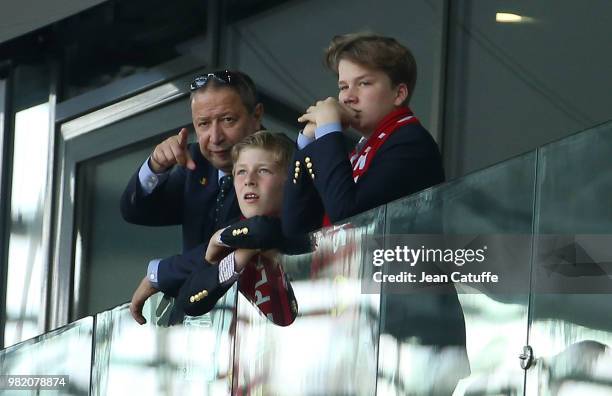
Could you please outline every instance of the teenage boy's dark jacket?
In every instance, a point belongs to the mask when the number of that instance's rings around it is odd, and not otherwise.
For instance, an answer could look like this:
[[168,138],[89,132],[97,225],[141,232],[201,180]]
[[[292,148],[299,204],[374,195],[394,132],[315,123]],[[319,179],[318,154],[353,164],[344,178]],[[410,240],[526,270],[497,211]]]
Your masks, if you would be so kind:
[[[292,235],[312,231],[321,227],[325,211],[333,223],[440,183],[444,181],[444,174],[440,155],[437,145],[429,133],[420,124],[409,124],[401,127],[380,147],[365,174],[354,182],[348,153],[341,133],[330,133],[314,141],[301,150],[295,152],[285,190],[282,219],[285,235]],[[311,165],[310,172],[306,166],[306,158]]]

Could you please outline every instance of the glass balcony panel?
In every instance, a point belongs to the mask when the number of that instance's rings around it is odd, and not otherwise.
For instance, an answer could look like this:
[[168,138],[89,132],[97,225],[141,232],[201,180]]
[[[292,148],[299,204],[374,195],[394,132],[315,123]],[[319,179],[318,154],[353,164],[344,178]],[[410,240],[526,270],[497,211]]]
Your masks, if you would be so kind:
[[351,218],[344,223],[317,232],[312,235],[316,243],[316,248],[312,253],[295,256],[283,256],[280,261],[283,270],[288,276],[297,301],[298,315],[294,322],[286,326],[280,326],[263,316],[262,312],[241,294],[238,298],[238,317],[236,335],[236,366],[234,391],[247,390],[252,394],[271,395],[375,395],[377,346],[379,322],[379,290],[370,295],[361,293],[361,281],[367,268],[363,268],[361,243],[365,237],[382,233],[384,226],[384,206]]
[[[382,286],[381,326],[377,395],[484,394],[522,394],[524,375],[517,357],[526,341],[530,264],[532,210],[534,201],[535,151],[465,177],[388,204],[385,235],[387,250],[401,247],[433,249],[442,242],[439,235],[444,234],[444,244],[465,240],[488,251],[483,263],[450,264],[446,269],[437,270],[431,262],[419,261],[412,267],[405,262],[387,261],[382,268],[385,274],[415,273],[414,281],[384,282]],[[422,273],[451,277],[449,272],[461,268],[463,273],[485,271],[498,275],[499,283],[474,281],[432,283],[422,279]]]
[[83,396],[89,394],[90,382],[93,321],[93,317],[86,317],[61,328],[20,343],[0,351],[0,375],[29,375],[36,376],[47,375],[68,376],[65,386],[52,390],[20,389],[0,388],[0,394],[4,396],[26,396],[42,394],[49,395],[73,395]]
[[234,313],[236,295],[233,287],[216,305],[212,312],[198,317],[186,317],[181,325],[169,327],[158,326],[157,322],[165,316],[159,306],[159,294],[148,300],[143,311],[148,323],[141,326],[134,321],[129,312],[129,303],[111,310],[96,315],[95,362],[92,376],[93,380],[92,395],[132,395],[136,394],[157,395],[229,395],[231,388],[231,382],[235,317]]
[[610,263],[612,259],[610,251],[612,228],[612,173],[612,122],[599,126],[543,147],[539,149],[536,218],[537,248],[534,263],[533,291],[530,322],[529,344],[533,347],[537,362],[533,369],[528,371],[527,382],[528,390],[542,394],[608,394],[612,392],[612,374],[610,370],[612,359],[612,322],[609,314],[612,309],[612,283]]

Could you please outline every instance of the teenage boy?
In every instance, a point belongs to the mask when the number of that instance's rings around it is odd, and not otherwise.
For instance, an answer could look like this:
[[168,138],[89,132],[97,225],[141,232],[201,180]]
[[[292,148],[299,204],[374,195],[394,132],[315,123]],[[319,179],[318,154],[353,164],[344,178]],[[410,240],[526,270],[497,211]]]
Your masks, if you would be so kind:
[[[282,188],[286,179],[286,171],[293,149],[287,136],[260,131],[243,139],[232,148],[234,186],[242,214],[246,219],[238,222],[227,228],[218,230],[206,245],[202,245],[184,254],[159,261],[156,280],[145,277],[134,294],[130,310],[135,320],[142,324],[146,322],[142,314],[142,307],[147,298],[161,290],[166,294],[177,298],[176,302],[188,315],[201,315],[211,310],[215,304],[235,282],[239,280],[239,290],[266,316],[279,325],[289,325],[297,316],[297,305],[290,285],[278,261],[278,252],[274,250],[260,250],[275,247],[281,248],[284,242],[279,219],[282,203]],[[182,269],[182,271],[167,271],[169,267]]]
[[[412,53],[394,39],[370,34],[349,34],[335,37],[326,53],[326,65],[338,75],[339,99],[329,98],[319,101],[297,120],[308,124],[298,138],[298,149],[293,160],[295,167],[292,178],[286,185],[282,219],[285,232],[289,235],[313,230],[442,182],[444,175],[439,150],[431,135],[423,128],[408,106],[416,81],[416,64]],[[349,126],[359,132],[361,139],[356,149],[348,155],[341,131]]]
[[[416,81],[416,63],[410,51],[392,38],[369,34],[347,34],[333,39],[326,53],[326,65],[338,75],[339,99],[327,98],[308,108],[298,121],[306,123],[304,130],[298,137],[298,151],[294,154],[292,178],[286,183],[282,219],[284,232],[289,235],[311,231],[445,181],[440,154],[436,143],[414,115],[408,106]],[[438,286],[437,292],[409,295],[387,294],[380,312],[386,319],[379,332],[391,335],[400,343],[418,343],[430,351],[427,362],[416,362],[438,367],[449,367],[451,372],[440,375],[441,391],[433,390],[434,394],[451,394],[459,379],[469,375],[469,364],[465,347],[465,324],[462,310],[452,283]],[[350,126],[362,136],[353,153],[347,153],[341,131]]]

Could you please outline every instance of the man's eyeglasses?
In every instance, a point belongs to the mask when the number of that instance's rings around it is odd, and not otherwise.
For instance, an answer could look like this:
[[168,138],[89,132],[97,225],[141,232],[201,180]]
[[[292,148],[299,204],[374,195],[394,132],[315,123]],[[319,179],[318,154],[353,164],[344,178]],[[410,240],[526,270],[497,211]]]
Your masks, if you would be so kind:
[[231,85],[231,84],[235,83],[238,76],[227,70],[217,71],[203,75],[197,76],[190,85],[190,91],[194,91],[199,89],[203,87],[212,79],[219,83]]

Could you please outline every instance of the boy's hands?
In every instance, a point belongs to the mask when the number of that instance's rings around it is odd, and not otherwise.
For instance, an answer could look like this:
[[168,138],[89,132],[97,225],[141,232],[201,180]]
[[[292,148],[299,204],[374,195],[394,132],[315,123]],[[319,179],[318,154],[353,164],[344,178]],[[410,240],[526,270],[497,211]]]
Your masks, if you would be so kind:
[[298,118],[298,122],[314,123],[317,127],[331,123],[341,123],[342,127],[345,128],[356,122],[357,112],[354,110],[341,104],[337,99],[330,97],[326,99],[321,101],[317,101],[316,104],[307,108],[306,113]]
[[314,139],[315,137],[316,124],[312,122],[307,122],[306,126],[303,128],[302,133],[304,135],[309,138]]
[[234,249],[226,245],[221,242],[221,235],[225,230],[225,228],[219,230],[215,232],[209,241],[209,243],[205,253],[205,260],[211,264],[216,265],[220,262],[219,261],[229,254],[232,250]]
[[[205,260],[212,265],[218,265],[220,261],[230,253],[234,248],[229,247],[219,242],[221,233],[226,229],[220,229],[212,236],[206,251]],[[260,249],[239,249],[235,251],[234,261],[235,259],[235,271],[241,271],[256,254],[260,252]]]

